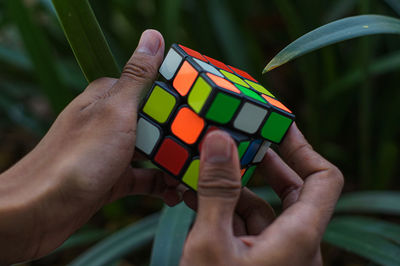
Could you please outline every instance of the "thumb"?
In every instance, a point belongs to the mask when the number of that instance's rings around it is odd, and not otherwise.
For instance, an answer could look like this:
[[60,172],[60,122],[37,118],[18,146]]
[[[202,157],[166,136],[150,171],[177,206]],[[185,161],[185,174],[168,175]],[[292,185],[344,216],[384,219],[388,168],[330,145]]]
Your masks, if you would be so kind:
[[200,172],[198,186],[198,213],[196,225],[201,225],[207,227],[207,230],[216,229],[219,233],[222,230],[228,233],[232,233],[232,223],[235,207],[239,197],[241,189],[240,174],[240,167],[236,145],[230,136],[225,131],[214,131],[207,135],[204,141],[201,153]]
[[138,46],[124,68],[120,78],[111,90],[111,93],[116,93],[120,94],[122,99],[129,100],[135,99],[139,100],[141,95],[146,94],[146,89],[150,88],[152,84],[158,75],[158,69],[162,62],[164,53],[164,41],[162,36],[157,30],[147,30],[142,33]]

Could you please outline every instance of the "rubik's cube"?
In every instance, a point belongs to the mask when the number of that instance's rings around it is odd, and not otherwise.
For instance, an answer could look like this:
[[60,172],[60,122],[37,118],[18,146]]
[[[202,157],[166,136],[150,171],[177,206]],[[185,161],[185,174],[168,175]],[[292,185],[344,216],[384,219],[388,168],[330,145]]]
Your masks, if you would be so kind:
[[139,113],[137,131],[136,148],[145,154],[153,163],[173,176],[192,189],[196,191],[199,172],[199,156],[204,136],[209,132],[217,129],[224,130],[230,134],[237,144],[242,171],[242,186],[246,185],[253,173],[257,164],[261,162],[271,143],[280,143],[295,118],[290,110],[277,100],[275,96],[246,72],[218,61],[181,45],[174,44],[170,49],[161,66],[159,71],[165,82],[156,81],[142,103]]

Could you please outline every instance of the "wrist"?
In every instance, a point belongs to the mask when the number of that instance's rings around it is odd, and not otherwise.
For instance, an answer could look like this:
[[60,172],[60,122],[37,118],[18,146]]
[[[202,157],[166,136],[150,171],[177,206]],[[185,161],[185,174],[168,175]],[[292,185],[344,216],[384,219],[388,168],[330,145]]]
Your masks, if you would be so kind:
[[0,266],[4,263],[14,263],[37,258],[46,254],[62,243],[70,234],[59,231],[68,230],[74,223],[73,219],[61,219],[67,215],[72,217],[68,206],[61,206],[64,200],[59,188],[60,184],[59,171],[49,164],[45,166],[41,158],[35,158],[34,151],[0,176],[0,248],[2,251],[0,257]]

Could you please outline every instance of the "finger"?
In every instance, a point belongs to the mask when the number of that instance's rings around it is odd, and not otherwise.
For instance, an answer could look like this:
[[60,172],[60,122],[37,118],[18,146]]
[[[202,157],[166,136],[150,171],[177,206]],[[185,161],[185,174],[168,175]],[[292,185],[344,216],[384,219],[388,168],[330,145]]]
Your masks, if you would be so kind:
[[178,185],[171,176],[157,169],[136,169],[129,166],[120,179],[114,186],[112,190],[112,194],[110,201],[130,195],[147,195],[162,198],[166,204],[172,206],[177,204],[182,201],[182,196],[183,192]]
[[197,211],[198,202],[197,200],[197,196],[195,192],[191,190],[188,190],[183,193],[183,200],[188,207],[195,211]]
[[241,186],[240,179],[240,169],[238,157],[235,144],[231,137],[226,132],[220,131],[213,131],[207,135],[204,141],[200,159],[200,171],[198,185],[198,212],[195,227],[202,228],[211,233],[215,233],[219,235],[232,236],[232,225],[234,212],[237,201],[240,195]]
[[243,188],[236,208],[236,212],[241,219],[243,220],[247,230],[247,234],[252,235],[257,235],[261,233],[264,229],[274,221],[275,217],[275,213],[271,205],[259,197],[247,188]]
[[276,215],[274,209],[268,203],[246,188],[242,192],[237,208],[237,213],[244,219],[247,226],[247,230],[249,235],[257,235],[260,233],[275,220]]
[[280,154],[282,158],[287,164],[290,167],[303,179],[307,178],[307,177],[316,172],[324,170],[329,169],[332,165],[320,155],[314,151],[312,147],[307,141],[297,127],[295,123],[293,123],[279,149]]
[[303,180],[284,162],[282,160],[272,149],[269,149],[259,167],[257,168],[263,177],[264,176],[267,182],[281,199],[283,209],[287,208],[297,201],[303,184]]
[[234,236],[243,236],[248,234],[246,223],[241,216],[240,216],[236,213],[234,213],[233,220],[233,232]]
[[271,227],[282,227],[278,229],[273,230],[283,231],[291,236],[285,236],[311,242],[320,240],[332,214],[344,183],[343,176],[338,169],[313,150],[294,124],[289,131],[287,137],[281,147],[281,154],[285,161],[304,179],[304,183],[297,201],[284,212]]
[[333,165],[312,149],[295,124],[294,124],[289,131],[287,136],[281,148],[281,153],[283,158],[305,181],[299,198],[302,202],[320,208],[332,210],[339,196],[344,183],[343,176],[337,167]]
[[154,81],[158,75],[158,69],[162,62],[164,53],[164,41],[162,36],[157,30],[146,30],[142,35],[137,48],[125,66],[119,80],[112,88],[109,92],[110,96],[116,94],[120,96],[118,99],[127,102],[125,101],[139,100],[142,94],[144,94]]

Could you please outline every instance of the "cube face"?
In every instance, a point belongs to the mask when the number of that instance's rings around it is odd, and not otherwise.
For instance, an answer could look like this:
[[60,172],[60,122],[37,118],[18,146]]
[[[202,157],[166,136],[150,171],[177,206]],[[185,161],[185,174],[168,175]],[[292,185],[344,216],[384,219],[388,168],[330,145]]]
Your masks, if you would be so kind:
[[164,84],[157,82],[153,87],[143,107],[143,113],[155,120],[157,122],[161,124],[165,123],[171,115],[174,109],[177,105],[177,98],[173,91],[167,88]]
[[205,121],[188,107],[185,106],[180,108],[175,117],[171,125],[171,132],[181,140],[188,144],[195,144],[198,139],[205,126]]
[[204,55],[187,47],[174,44],[168,52],[159,70],[166,82],[155,82],[141,106],[137,127],[137,136],[136,147],[159,167],[175,177],[190,188],[196,191],[199,174],[200,154],[204,138],[209,132],[216,130],[223,130],[230,134],[237,145],[238,155],[242,172],[242,186],[246,185],[253,173],[258,163],[260,163],[272,142],[277,143],[281,142],[294,119],[292,112],[285,106],[270,92],[248,73],[242,70],[225,64],[220,61]]

